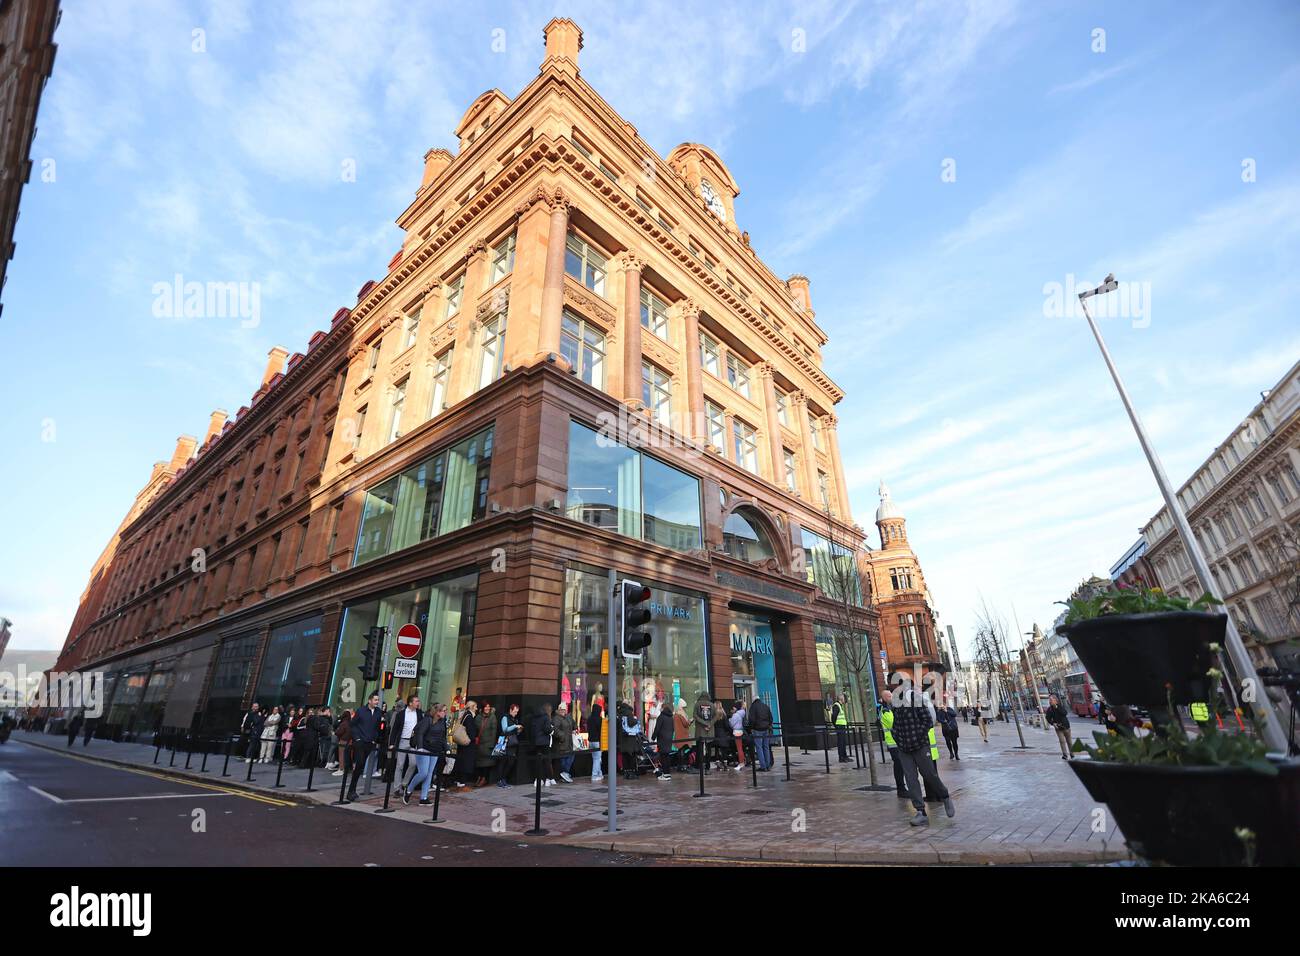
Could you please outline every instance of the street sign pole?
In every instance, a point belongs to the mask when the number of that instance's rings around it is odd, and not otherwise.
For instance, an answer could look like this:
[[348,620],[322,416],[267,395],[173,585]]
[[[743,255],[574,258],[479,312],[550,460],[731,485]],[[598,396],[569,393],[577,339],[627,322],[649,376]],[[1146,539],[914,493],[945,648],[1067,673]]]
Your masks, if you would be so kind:
[[617,830],[616,823],[617,813],[616,790],[618,777],[616,739],[618,722],[616,718],[617,682],[618,661],[615,648],[617,615],[619,611],[615,603],[621,597],[615,571],[609,570],[608,575],[608,593],[607,638],[609,662],[609,673],[607,677],[606,705],[604,714],[608,729],[606,743],[608,758],[606,779],[608,783],[608,832],[613,833]]
[[[1182,543],[1190,559],[1200,586],[1222,604],[1223,597],[1171,484],[1141,422],[1096,324],[1087,307],[1086,298],[1096,293],[1113,290],[1116,284],[1110,276],[1107,283],[1095,290],[1081,293],[1079,299],[1085,316],[1148,462]],[[1253,680],[1256,692],[1249,706],[1262,725],[1262,736],[1269,750],[1285,755],[1289,752],[1289,741],[1269,700],[1232,617],[1225,605],[1226,631],[1225,638],[1226,650],[1240,681]]]

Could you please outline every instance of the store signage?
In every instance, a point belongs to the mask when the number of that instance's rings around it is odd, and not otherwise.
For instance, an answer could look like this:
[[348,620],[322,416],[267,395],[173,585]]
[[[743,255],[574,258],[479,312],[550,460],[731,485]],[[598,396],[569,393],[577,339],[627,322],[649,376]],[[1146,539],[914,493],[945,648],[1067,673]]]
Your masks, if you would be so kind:
[[736,651],[770,656],[773,652],[772,647],[772,638],[768,636],[744,633],[733,631],[731,637],[732,649]]
[[717,571],[716,580],[722,585],[792,604],[806,605],[809,601],[803,593],[762,580],[739,575],[725,571]]
[[412,658],[397,658],[392,669],[394,677],[401,679],[413,679],[418,677],[418,661]]

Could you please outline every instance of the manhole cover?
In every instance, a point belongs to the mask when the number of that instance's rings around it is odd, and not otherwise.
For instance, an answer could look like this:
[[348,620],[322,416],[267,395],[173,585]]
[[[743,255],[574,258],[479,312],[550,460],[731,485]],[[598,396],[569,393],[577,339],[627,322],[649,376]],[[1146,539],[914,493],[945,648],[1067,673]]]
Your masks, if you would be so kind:
[[548,799],[540,801],[540,805],[546,807],[554,807],[561,806],[564,804],[564,800],[553,799]]

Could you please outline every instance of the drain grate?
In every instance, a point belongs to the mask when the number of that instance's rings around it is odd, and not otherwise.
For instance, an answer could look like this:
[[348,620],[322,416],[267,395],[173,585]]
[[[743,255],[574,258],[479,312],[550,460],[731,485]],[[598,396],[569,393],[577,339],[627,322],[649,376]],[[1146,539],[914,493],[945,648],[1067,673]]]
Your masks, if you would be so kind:
[[548,799],[540,801],[540,805],[546,807],[555,807],[564,805],[565,801],[556,799]]

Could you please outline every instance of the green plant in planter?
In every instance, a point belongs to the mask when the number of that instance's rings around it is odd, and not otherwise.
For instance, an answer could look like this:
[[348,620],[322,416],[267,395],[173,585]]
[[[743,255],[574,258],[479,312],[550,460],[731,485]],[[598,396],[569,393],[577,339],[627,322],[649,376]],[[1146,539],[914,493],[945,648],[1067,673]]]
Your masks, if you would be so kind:
[[1142,736],[1112,735],[1102,732],[1093,732],[1098,746],[1089,746],[1076,739],[1071,750],[1077,753],[1087,753],[1093,760],[1134,765],[1157,765],[1239,767],[1265,775],[1276,776],[1279,769],[1266,758],[1267,746],[1259,739],[1218,730],[1213,723],[1203,723],[1197,736],[1189,736],[1176,717],[1161,726],[1162,732]]
[[1069,625],[1095,618],[1112,615],[1188,611],[1208,612],[1215,606],[1223,603],[1207,592],[1193,602],[1188,598],[1168,595],[1161,588],[1112,588],[1094,595],[1057,603],[1065,605],[1068,610],[1064,624]]

